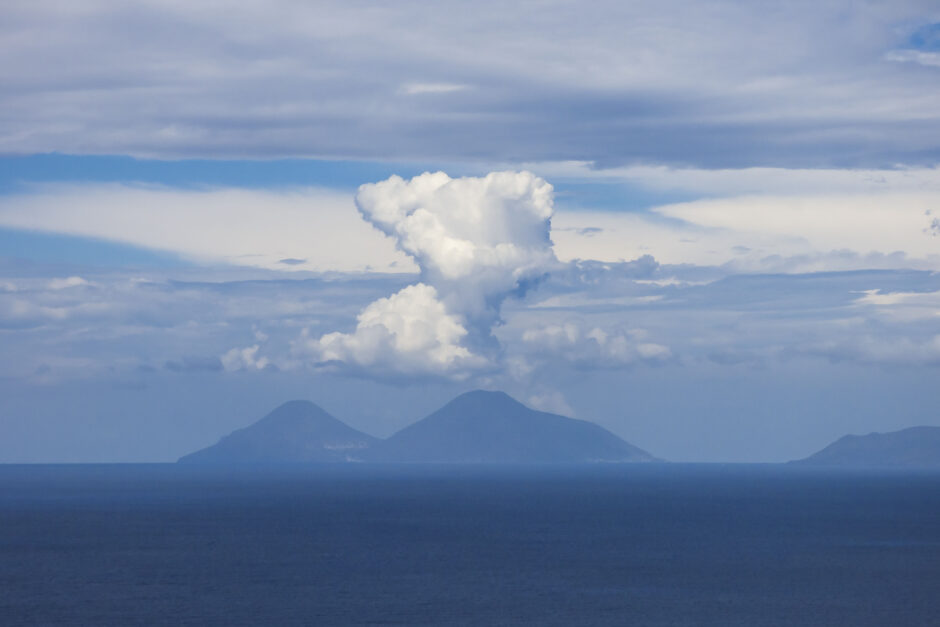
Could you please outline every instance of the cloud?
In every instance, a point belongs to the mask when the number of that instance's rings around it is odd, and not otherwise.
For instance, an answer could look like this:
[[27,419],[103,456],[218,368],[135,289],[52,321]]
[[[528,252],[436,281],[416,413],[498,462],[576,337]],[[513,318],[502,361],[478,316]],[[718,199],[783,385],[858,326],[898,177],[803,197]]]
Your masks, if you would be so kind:
[[[917,268],[940,270],[940,254],[930,211],[940,204],[940,189],[907,192],[902,184],[897,192],[893,187],[869,193],[852,192],[817,194],[737,195],[656,206],[649,212],[583,211],[559,211],[553,221],[553,235],[560,260],[589,259],[612,262],[653,254],[662,264],[728,265],[738,272],[788,272],[831,271],[873,268]],[[587,224],[602,230],[588,234],[580,232]]]
[[923,339],[919,338],[899,337],[886,338],[882,336],[865,334],[849,338],[840,338],[801,346],[797,349],[803,353],[826,358],[835,363],[842,362],[866,363],[890,367],[940,366],[940,334]]
[[585,161],[559,161],[524,164],[531,170],[557,181],[601,183],[627,185],[645,190],[690,193],[696,196],[750,196],[861,195],[886,192],[902,193],[923,192],[940,192],[940,168],[934,165],[927,167],[829,168],[789,168],[779,167],[701,168],[655,165],[634,165],[619,167],[605,167],[601,164]]
[[[6,10],[0,28],[1,150],[6,153],[69,152],[163,157],[204,156],[233,158],[287,156],[436,160],[513,160],[584,159],[610,163],[649,162],[707,166],[865,164],[936,161],[940,120],[937,81],[924,79],[922,65],[885,61],[891,50],[909,50],[911,32],[933,11],[932,3],[914,0],[846,7],[840,2],[780,3],[770,21],[764,6],[743,0],[599,2],[478,2],[476,12],[456,11],[452,3],[387,3],[369,7],[333,0],[313,4],[286,0],[248,0],[214,11],[193,3],[144,0],[131,9],[116,0],[103,0],[67,10],[56,0],[35,0]],[[466,84],[459,98],[434,97]],[[131,41],[136,54],[125,54]]]
[[901,251],[913,257],[928,258],[939,256],[936,242],[924,237],[925,211],[940,201],[940,194],[884,193],[876,195],[744,197],[697,201],[659,207],[654,210],[661,215],[682,220],[699,227],[737,231],[742,234],[768,238],[787,238],[804,241],[816,252],[846,249],[862,253],[874,252],[887,253]]
[[[497,334],[507,353],[503,366],[519,381],[565,380],[565,367],[581,372],[670,364],[697,370],[716,364],[726,368],[742,364],[780,364],[790,361],[827,359],[878,365],[933,364],[932,353],[924,348],[911,349],[906,362],[903,351],[889,351],[888,346],[925,347],[940,331],[940,275],[929,272],[899,271],[860,271],[780,275],[737,275],[725,268],[726,276],[703,281],[682,280],[699,276],[682,267],[659,266],[651,278],[636,278],[621,270],[622,264],[590,264],[552,275],[526,302],[509,307]],[[659,280],[674,275],[675,281]]]
[[[48,290],[49,280],[68,275],[59,267],[26,267],[21,275],[11,275],[8,266],[0,281],[14,284],[17,291],[0,291],[0,326],[5,350],[0,351],[0,377],[31,377],[43,363],[53,366],[56,380],[148,376],[146,372],[184,377],[220,377],[221,357],[227,355],[229,372],[254,373],[276,370],[301,382],[308,371],[348,374],[374,379],[455,380],[517,389],[520,399],[543,392],[526,386],[537,384],[567,393],[577,380],[607,376],[599,370],[642,372],[651,367],[702,369],[836,360],[840,363],[934,365],[930,344],[940,332],[940,273],[885,270],[800,274],[742,275],[729,268],[673,266],[646,258],[627,263],[577,262],[557,268],[520,298],[506,300],[491,331],[498,345],[474,339],[471,321],[459,311],[448,309],[435,286],[406,275],[335,275],[313,278],[258,273],[254,271],[189,267],[153,270],[145,281],[139,275],[82,268],[80,276],[96,287]],[[329,345],[344,361],[325,363],[320,339],[333,335]],[[375,303],[361,328],[357,318]],[[890,344],[911,349],[890,352]],[[654,347],[668,347],[667,358]],[[397,299],[402,288],[414,287]]]
[[223,368],[227,371],[250,370],[261,370],[266,368],[270,364],[267,358],[258,356],[260,346],[257,344],[249,347],[239,348],[232,348],[219,358]]
[[502,302],[513,293],[524,293],[530,284],[558,265],[549,234],[553,207],[552,186],[528,172],[495,172],[479,178],[451,178],[442,172],[423,174],[407,181],[396,175],[382,182],[360,186],[355,203],[366,220],[394,239],[399,249],[411,257],[421,269],[422,282],[404,289],[392,297],[374,302],[362,311],[354,334],[327,334],[309,345],[322,361],[336,361],[363,366],[378,364],[408,373],[420,371],[450,375],[463,373],[467,367],[482,367],[487,361],[476,353],[492,343],[491,328],[497,322]]
[[281,270],[406,272],[416,269],[409,259],[395,250],[392,243],[360,220],[347,194],[319,188],[304,188],[261,191],[235,188],[191,190],[152,186],[111,184],[59,185],[40,186],[27,193],[0,196],[0,227],[58,233],[125,243],[149,249],[172,251],[194,261]]
[[537,409],[543,411],[571,417],[575,416],[575,411],[568,403],[563,394],[556,390],[541,390],[528,397],[528,404]]
[[[938,218],[930,213],[940,206],[940,170],[933,168],[865,170],[788,170],[770,167],[712,171],[655,167],[593,169],[586,163],[533,164],[537,172],[555,173],[566,187],[553,212],[550,231],[554,254],[563,262],[587,258],[611,263],[651,255],[664,264],[729,265],[737,272],[796,272],[880,268],[940,269],[940,251],[937,247]],[[40,185],[20,194],[0,195],[0,227],[73,235],[168,251],[199,263],[221,263],[283,271],[418,273],[419,262],[442,277],[428,282],[446,299],[453,291],[442,284],[444,267],[434,262],[432,250],[405,249],[406,240],[415,246],[420,224],[381,224],[381,218],[350,201],[348,192],[318,188],[251,190],[234,188],[184,189],[138,185]],[[605,210],[585,209],[578,204],[598,185],[608,189]],[[669,204],[656,204],[642,211],[625,211],[635,193],[648,193]],[[484,255],[500,254],[483,240],[475,243],[474,264]],[[695,198],[686,202],[671,202],[673,194]],[[382,193],[393,193],[391,180],[382,183]],[[470,198],[482,191],[460,190]],[[440,222],[447,213],[431,216]]]
[[914,63],[930,67],[936,67],[940,68],[940,53],[916,50],[905,50],[894,50],[887,53],[884,57],[890,61],[906,63]]
[[[528,164],[537,172],[554,176],[570,191],[553,222],[553,234],[560,259],[585,258],[614,261],[650,254],[666,264],[729,265],[737,272],[787,272],[832,271],[871,268],[909,268],[940,269],[940,250],[929,236],[936,233],[931,212],[940,206],[940,171],[936,167],[867,169],[861,170],[754,168],[714,170],[644,166],[598,168],[586,163],[558,163],[554,164]],[[571,211],[581,203],[580,185],[589,190],[602,187],[606,211],[586,210]],[[646,211],[618,211],[639,196],[645,204]],[[589,225],[603,229],[588,238],[580,230]],[[678,203],[676,196],[689,199]]]
[[854,302],[860,306],[868,306],[876,308],[875,315],[899,323],[914,323],[920,321],[930,321],[940,326],[940,291],[905,292],[901,291],[883,291],[876,288],[862,291],[863,295],[858,297]]
[[557,264],[550,237],[550,222],[553,212],[553,191],[551,185],[528,172],[493,172],[481,178],[468,177],[453,179],[442,172],[424,174],[407,181],[395,176],[379,183],[362,185],[356,199],[357,206],[365,219],[395,240],[399,249],[412,257],[421,269],[423,279],[437,288],[448,306],[473,318],[496,312],[503,299],[525,282],[536,279]]
[[553,232],[558,232],[571,231],[580,236],[591,237],[603,232],[604,229],[599,227],[561,227],[563,228],[555,227]]
[[53,290],[57,290],[90,285],[89,282],[81,277],[75,276],[64,278],[57,278],[51,279],[48,283],[48,289]]
[[0,329],[22,329],[38,327],[50,322],[62,321],[68,318],[72,309],[64,307],[50,306],[39,304],[26,298],[2,298],[0,302]]
[[[304,327],[323,334],[351,320],[364,303],[404,286],[401,275],[337,275],[312,279],[227,268],[215,269],[188,267],[154,270],[145,281],[139,275],[83,267],[83,278],[95,288],[48,289],[49,282],[62,272],[58,264],[49,268],[32,265],[24,269],[26,275],[15,278],[16,291],[0,291],[0,330],[24,331],[4,334],[4,350],[0,352],[0,376],[26,376],[42,363],[55,364],[58,377],[94,377],[109,372],[125,372],[135,376],[142,369],[209,373],[222,368],[218,357],[238,348],[229,358],[229,368],[256,369],[261,358],[281,369],[296,367],[289,354],[290,344]],[[260,347],[247,361],[238,355],[243,347]]]
[[336,332],[323,335],[318,339],[303,338],[298,347],[300,352],[314,355],[316,359],[327,364],[335,362],[380,373],[415,375],[447,375],[457,378],[465,378],[469,372],[487,366],[487,361],[460,344],[467,334],[460,316],[448,313],[433,287],[420,283],[407,287],[390,297],[380,299],[367,306],[359,315],[356,330],[348,334]]
[[569,321],[562,324],[526,329],[521,336],[522,346],[521,351],[530,359],[534,357],[546,360],[562,359],[581,369],[610,368],[624,367],[640,361],[653,363],[666,361],[672,357],[670,349],[663,345],[643,340],[646,332],[635,330],[629,333],[621,330],[606,331],[598,327],[587,328],[579,321]]
[[409,83],[402,86],[401,93],[409,95],[450,93],[464,90],[469,88],[468,85],[452,83]]

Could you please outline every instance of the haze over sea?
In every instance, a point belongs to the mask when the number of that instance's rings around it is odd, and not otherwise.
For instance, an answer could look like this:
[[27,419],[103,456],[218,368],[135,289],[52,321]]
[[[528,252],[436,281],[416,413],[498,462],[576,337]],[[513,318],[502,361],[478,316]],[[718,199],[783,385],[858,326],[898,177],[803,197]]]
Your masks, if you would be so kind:
[[651,464],[554,466],[450,466],[353,464],[233,470],[162,465],[0,466],[0,613],[4,625],[687,625],[743,626],[784,625],[930,625],[940,612],[940,473],[824,470],[788,466]]

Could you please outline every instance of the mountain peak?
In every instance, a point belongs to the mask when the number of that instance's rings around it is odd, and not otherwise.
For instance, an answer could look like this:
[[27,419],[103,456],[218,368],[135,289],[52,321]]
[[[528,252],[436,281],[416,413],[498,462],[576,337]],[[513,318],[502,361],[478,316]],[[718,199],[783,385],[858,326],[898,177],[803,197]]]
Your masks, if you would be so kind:
[[477,389],[459,395],[449,402],[446,406],[457,404],[459,405],[482,404],[493,406],[520,406],[524,407],[524,405],[503,391],[496,391]]
[[311,409],[323,412],[322,408],[311,401],[307,400],[291,400],[281,404],[269,413],[269,415],[291,411],[307,410]]
[[305,400],[294,400],[282,404],[254,424],[229,434],[214,445],[182,457],[179,462],[211,464],[284,463],[335,461],[348,461],[356,458],[375,441],[373,437],[352,428],[340,421],[312,402]]
[[456,397],[453,400],[464,398],[472,398],[476,397],[487,398],[502,398],[511,400],[515,400],[505,392],[498,390],[475,389],[461,394]]
[[538,463],[604,461],[653,461],[653,457],[596,424],[530,409],[504,392],[475,390],[461,395],[425,418],[403,429],[386,440],[378,443],[369,455],[374,459],[388,461],[425,462],[492,462],[509,463],[534,462]]
[[316,404],[308,400],[291,400],[280,405],[266,415],[258,422],[312,421],[325,422],[339,421]]

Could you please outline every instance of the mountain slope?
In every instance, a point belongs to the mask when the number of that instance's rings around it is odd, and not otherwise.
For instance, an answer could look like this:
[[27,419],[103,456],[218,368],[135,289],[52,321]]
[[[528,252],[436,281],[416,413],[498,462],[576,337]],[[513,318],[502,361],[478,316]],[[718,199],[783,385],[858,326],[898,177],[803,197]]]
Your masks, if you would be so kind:
[[335,462],[355,460],[377,440],[373,437],[352,428],[335,418],[310,401],[290,401],[280,406],[254,424],[225,436],[216,444],[180,458],[178,463],[209,464],[225,464]]
[[629,462],[656,461],[651,455],[619,438],[596,424],[530,409],[501,392],[474,391],[461,395],[431,415],[403,429],[384,441],[378,442],[368,453],[367,459],[375,461],[428,462],[458,463],[463,462],[583,462],[596,461]]
[[866,435],[846,435],[820,451],[804,459],[795,461],[790,463],[809,465],[857,467],[939,468],[940,468],[940,427],[921,426],[888,433],[873,433]]

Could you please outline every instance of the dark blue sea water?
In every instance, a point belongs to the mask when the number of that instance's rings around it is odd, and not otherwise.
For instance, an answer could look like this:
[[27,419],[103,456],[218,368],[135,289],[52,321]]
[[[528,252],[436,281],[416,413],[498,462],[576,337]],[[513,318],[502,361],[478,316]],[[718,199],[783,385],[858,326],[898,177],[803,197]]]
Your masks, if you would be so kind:
[[0,466],[0,625],[630,625],[683,626],[846,625],[940,625],[940,474],[834,472],[767,466],[628,465],[577,467],[435,467],[327,466],[302,469],[231,472],[165,465]]

